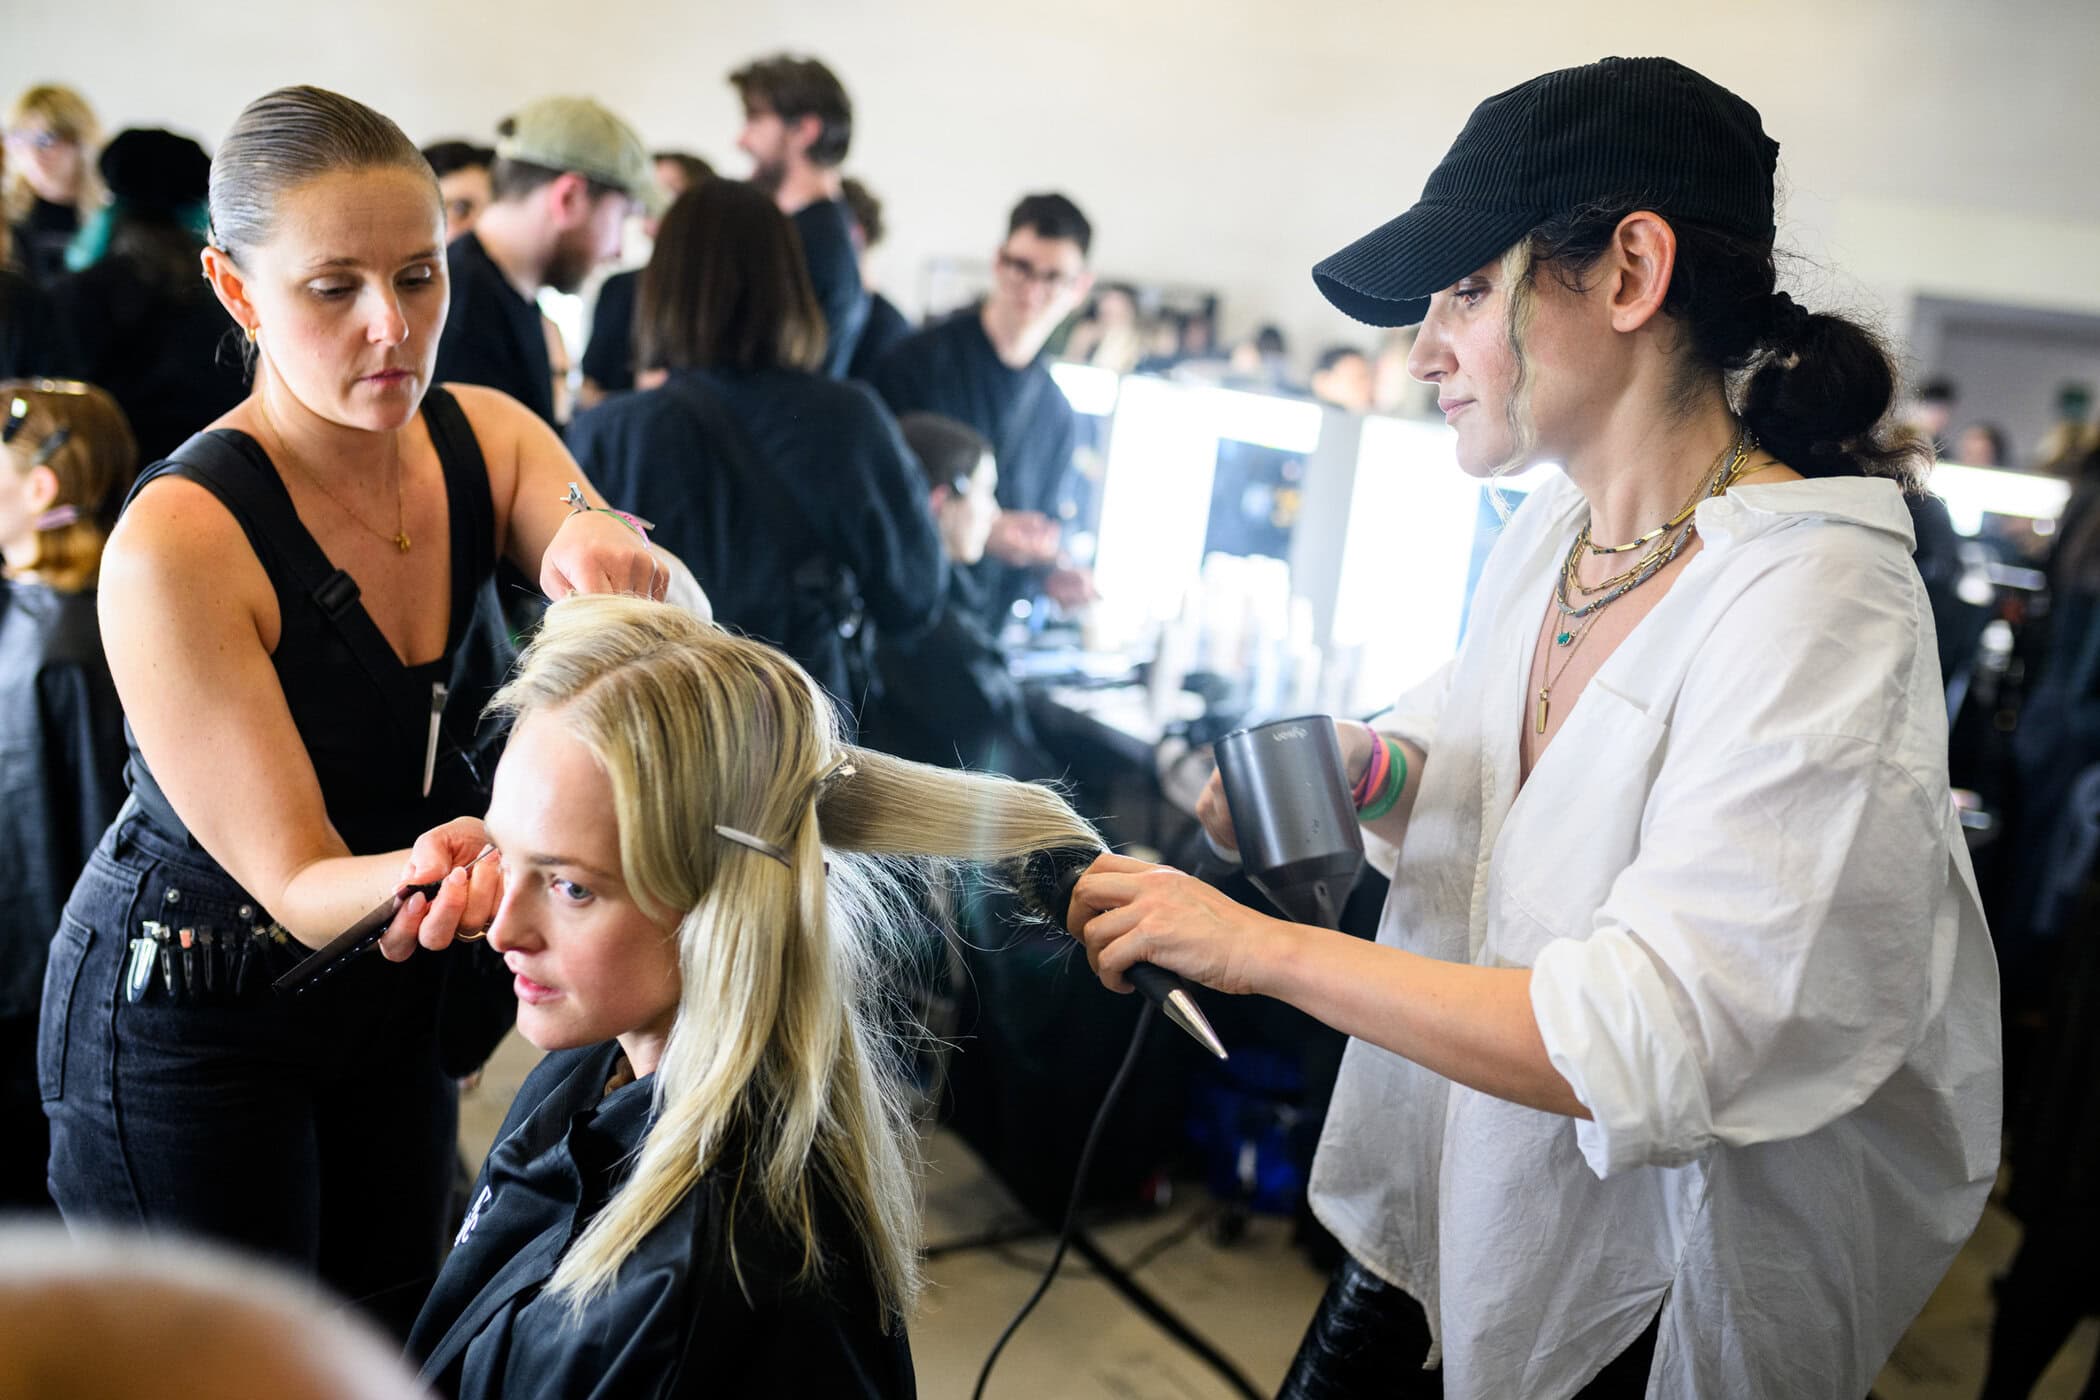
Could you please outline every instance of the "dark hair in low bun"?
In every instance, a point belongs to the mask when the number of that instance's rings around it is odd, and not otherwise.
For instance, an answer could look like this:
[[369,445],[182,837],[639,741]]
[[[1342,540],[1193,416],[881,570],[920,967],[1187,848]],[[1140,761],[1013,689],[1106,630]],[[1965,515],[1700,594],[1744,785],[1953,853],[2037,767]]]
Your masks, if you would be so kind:
[[[1683,327],[1689,352],[1683,389],[1688,399],[1711,374],[1723,377],[1735,410],[1766,451],[1806,477],[1860,475],[1892,478],[1909,491],[1919,491],[1930,460],[1930,445],[1888,420],[1898,384],[1894,363],[1879,337],[1855,321],[1834,313],[1810,312],[1776,289],[1774,245],[1684,220],[1669,219],[1678,243],[1675,269],[1662,309]],[[1551,265],[1562,284],[1581,290],[1583,276],[1600,260],[1621,220],[1649,204],[1629,198],[1585,206],[1545,222],[1529,238],[1532,266]]]

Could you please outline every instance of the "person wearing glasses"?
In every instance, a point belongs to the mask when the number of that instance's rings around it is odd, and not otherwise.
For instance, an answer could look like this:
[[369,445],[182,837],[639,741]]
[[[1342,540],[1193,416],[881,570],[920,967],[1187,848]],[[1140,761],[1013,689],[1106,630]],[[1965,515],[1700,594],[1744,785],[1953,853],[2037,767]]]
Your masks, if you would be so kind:
[[92,108],[80,94],[65,86],[35,85],[22,93],[9,113],[6,126],[7,164],[13,172],[5,192],[6,215],[28,275],[35,281],[48,283],[66,271],[66,250],[86,217],[100,205],[102,194],[92,159],[100,140],[100,127]]
[[988,625],[996,632],[1015,603],[1043,591],[1062,604],[1075,605],[1091,596],[1091,579],[1084,570],[1059,566],[1062,529],[1058,512],[1072,469],[1078,426],[1070,405],[1049,374],[1043,349],[1054,330],[1086,301],[1094,282],[1088,263],[1092,227],[1078,207],[1062,193],[1038,193],[1023,197],[1010,214],[1008,235],[996,254],[993,283],[984,301],[937,322],[904,341],[875,367],[867,380],[898,415],[927,411],[973,427],[991,443],[999,471],[998,498],[1001,510],[985,547],[985,560],[973,569]]
[[96,590],[103,540],[138,462],[133,438],[120,407],[103,389],[73,380],[29,379],[0,382],[0,716],[0,865],[10,876],[0,900],[0,1210],[50,1211],[45,1179],[48,1136],[35,1073],[35,1036],[47,949],[67,894],[123,798],[124,740],[121,707],[106,663],[96,616]]

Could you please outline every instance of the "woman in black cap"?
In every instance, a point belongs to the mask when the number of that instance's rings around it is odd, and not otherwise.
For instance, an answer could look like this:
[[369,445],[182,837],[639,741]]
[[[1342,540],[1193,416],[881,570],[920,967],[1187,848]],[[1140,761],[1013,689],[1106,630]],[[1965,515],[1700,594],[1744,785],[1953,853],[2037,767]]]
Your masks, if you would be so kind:
[[75,245],[74,262],[84,269],[59,281],[51,292],[59,317],[72,334],[82,377],[110,391],[131,423],[143,461],[157,461],[242,400],[248,391],[237,339],[198,267],[208,221],[205,207],[211,159],[196,142],[163,129],[132,129],[119,133],[102,151],[98,167],[112,201],[91,215]]
[[[1861,1396],[1977,1221],[1999,1161],[1999,1057],[1995,965],[1946,783],[1944,701],[1905,505],[1925,451],[1883,426],[1895,381],[1883,349],[1851,321],[1806,311],[1774,286],[1774,145],[1750,105],[1674,61],[1611,59],[1530,80],[1481,104],[1412,209],[1316,268],[1322,293],[1360,321],[1421,327],[1409,369],[1437,387],[1463,469],[1476,476],[1549,460],[1564,470],[1515,512],[1483,573],[1460,655],[1370,728],[1339,725],[1362,819],[1394,871],[1376,943],[1262,917],[1176,872],[1104,856],[1078,886],[1072,918],[1105,982],[1144,959],[1229,991],[1276,995],[1352,1035],[1311,1182],[1313,1209],[1348,1251],[1283,1390],[1287,1396]],[[1232,827],[1215,787],[1202,814],[1221,841]]]

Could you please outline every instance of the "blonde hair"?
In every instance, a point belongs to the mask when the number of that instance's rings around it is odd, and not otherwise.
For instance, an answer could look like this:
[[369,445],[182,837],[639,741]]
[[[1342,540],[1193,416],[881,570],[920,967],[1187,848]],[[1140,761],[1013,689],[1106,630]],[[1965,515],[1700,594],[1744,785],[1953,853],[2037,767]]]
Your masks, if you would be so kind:
[[[101,143],[100,125],[90,105],[77,91],[61,85],[39,84],[26,89],[17,99],[8,113],[7,129],[10,133],[31,120],[41,120],[57,137],[80,145],[82,154],[81,185],[76,205],[84,216],[105,201],[96,161],[97,149]],[[6,179],[5,206],[8,223],[18,222],[27,215],[35,197],[25,174],[17,170]]]
[[[889,1040],[882,968],[887,945],[918,916],[906,897],[904,858],[1005,860],[1043,849],[1100,846],[1098,835],[1049,788],[921,765],[843,744],[833,705],[800,666],[775,649],[735,636],[668,605],[623,596],[574,596],[555,605],[492,708],[517,717],[553,715],[604,765],[613,790],[624,882],[651,917],[674,917],[682,994],[655,1078],[656,1116],[625,1182],[561,1260],[548,1287],[577,1310],[612,1285],[623,1262],[712,1167],[721,1166],[802,1249],[802,1278],[821,1278],[828,1265],[815,1221],[820,1189],[842,1206],[887,1316],[901,1324],[918,1294],[918,1224],[908,1152],[909,1122]],[[717,836],[719,824],[781,847],[787,863]]]
[[56,590],[76,593],[96,587],[101,556],[117,510],[137,473],[137,446],[123,411],[106,391],[78,380],[0,380],[0,422],[10,416],[17,401],[26,409],[18,430],[4,449],[11,469],[24,474],[34,468],[42,446],[62,432],[67,435],[42,463],[58,478],[54,507],[71,506],[78,518],[34,533],[35,552],[27,564],[5,568],[8,577],[32,574]]

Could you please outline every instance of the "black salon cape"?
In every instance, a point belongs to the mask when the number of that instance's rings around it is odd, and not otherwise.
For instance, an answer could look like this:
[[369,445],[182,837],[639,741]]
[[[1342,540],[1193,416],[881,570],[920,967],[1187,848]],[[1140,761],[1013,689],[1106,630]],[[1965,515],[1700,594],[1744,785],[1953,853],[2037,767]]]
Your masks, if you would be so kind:
[[[801,1250],[751,1210],[733,1211],[738,1156],[733,1147],[624,1263],[615,1286],[572,1322],[564,1302],[540,1296],[561,1255],[624,1178],[652,1120],[652,1079],[638,1080],[600,1098],[622,1059],[616,1042],[548,1055],[521,1087],[472,1194],[468,1219],[409,1340],[425,1381],[455,1400],[666,1400],[670,1397],[861,1397],[893,1400],[916,1395],[909,1346],[902,1332],[885,1333],[865,1265],[834,1204],[821,1201],[816,1214],[831,1266],[823,1289],[795,1281]],[[733,1238],[743,1287],[728,1266]]]
[[[684,370],[657,390],[616,396],[578,418],[569,430],[569,449],[607,500],[654,523],[653,538],[685,562],[709,596],[717,621],[786,650],[835,696],[857,706],[866,684],[853,674],[836,595],[792,582],[806,561],[818,554],[849,571],[870,625],[897,638],[920,633],[935,620],[944,596],[947,564],[930,514],[923,477],[891,416],[865,387],[786,368],[754,371]],[[689,387],[712,397],[741,432],[766,483],[762,501],[725,458],[719,432],[682,397]]]
[[125,797],[122,772],[126,749],[120,707],[100,642],[94,593],[63,593],[33,582],[0,580],[0,873],[0,1020],[36,1016],[48,947],[73,883]]
[[[932,324],[902,342],[868,375],[868,382],[898,416],[917,410],[944,415],[970,425],[993,444],[999,476],[996,498],[1002,508],[1061,517],[1070,486],[1078,434],[1076,416],[1041,358],[1017,371],[1001,361],[982,328],[981,307],[973,306]],[[986,625],[996,633],[1014,601],[1034,595],[1044,570],[1011,567],[989,558],[971,568],[987,608]]]

